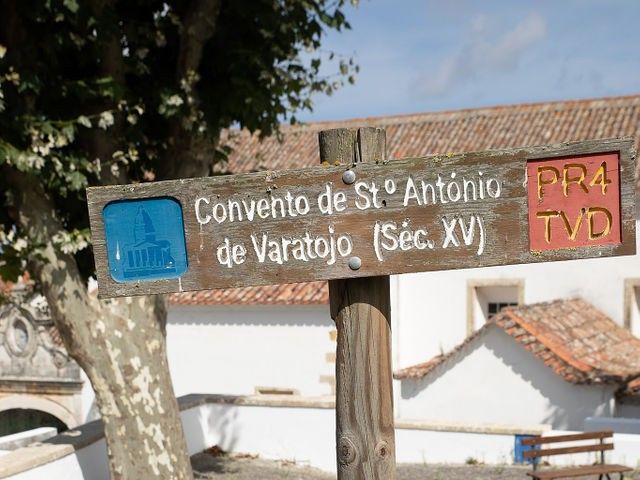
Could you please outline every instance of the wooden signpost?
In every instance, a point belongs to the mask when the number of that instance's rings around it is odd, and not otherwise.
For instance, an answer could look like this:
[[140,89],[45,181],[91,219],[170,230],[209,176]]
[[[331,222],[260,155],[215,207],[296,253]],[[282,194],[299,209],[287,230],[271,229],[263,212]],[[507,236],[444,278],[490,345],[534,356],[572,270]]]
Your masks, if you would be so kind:
[[546,146],[431,156],[423,158],[386,161],[384,131],[379,129],[331,130],[320,133],[321,166],[304,169],[129,185],[88,188],[87,193],[100,297],[109,297],[320,280],[330,280],[331,313],[338,327],[336,384],[338,479],[392,479],[395,475],[395,450],[391,387],[389,274],[626,255],[635,254],[635,191],[633,141],[629,139],[597,140]]

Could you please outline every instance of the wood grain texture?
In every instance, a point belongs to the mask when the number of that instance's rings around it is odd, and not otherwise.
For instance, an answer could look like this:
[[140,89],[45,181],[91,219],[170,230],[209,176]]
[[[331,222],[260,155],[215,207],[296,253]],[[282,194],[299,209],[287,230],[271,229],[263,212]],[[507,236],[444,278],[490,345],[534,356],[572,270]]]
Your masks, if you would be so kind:
[[[333,279],[464,268],[626,255],[635,254],[635,202],[633,141],[629,139],[596,140],[545,146],[433,156],[417,159],[357,163],[360,159],[377,155],[382,147],[379,141],[368,141],[369,130],[361,130],[360,147],[352,143],[354,133],[341,133],[332,145],[319,145],[324,165],[305,169],[128,185],[89,188],[87,192],[100,297],[105,297]],[[621,243],[537,251],[530,251],[528,235],[527,161],[583,155],[619,151]],[[178,279],[117,283],[109,273],[102,212],[109,202],[125,199],[155,198],[164,196],[175,198],[182,205],[188,257],[188,271]],[[216,202],[269,200],[284,196],[288,191],[293,197],[304,195],[310,203],[309,213],[301,215],[217,223],[214,219],[203,225],[197,221],[195,199],[205,196],[211,208]],[[331,228],[335,236],[348,235],[353,245],[353,251],[330,264],[326,258],[290,259],[280,264],[269,259],[259,262],[249,237],[291,240],[307,233],[312,237],[328,236]],[[470,188],[468,201],[441,202],[419,205],[411,199],[405,207],[404,200],[408,179],[435,183],[438,177],[449,183],[454,172],[457,179],[495,178],[500,185],[500,197],[472,200]],[[412,232],[423,227],[434,248],[382,251],[382,262],[374,249],[375,222],[395,223],[399,232],[405,223]],[[246,262],[229,268],[216,260],[216,251],[226,236],[231,243],[242,242],[247,249]],[[317,198],[327,188],[345,195],[345,211],[322,214],[317,207]],[[378,187],[378,208],[356,209],[356,201],[364,202],[356,190],[359,181]],[[475,236],[466,245],[464,226],[469,227],[472,216],[483,220],[485,244],[480,254],[479,219],[475,224]],[[465,222],[454,228],[458,246],[447,241],[443,222]],[[358,256],[363,263],[359,270],[351,270],[347,263],[351,256]],[[356,183],[348,185],[341,179],[346,169],[356,174]],[[398,187],[389,194],[383,186],[390,180]],[[212,214],[204,208],[200,214]]]
[[[390,288],[388,275],[374,277],[333,280],[329,282],[331,314],[337,325],[336,383],[336,442],[338,480],[393,480],[395,476],[395,441],[391,363]],[[320,132],[321,160],[330,163],[347,163],[365,161],[379,161],[385,158],[385,131],[380,129],[365,128],[356,130],[340,129]]]
[[522,439],[522,445],[527,446],[538,445],[571,441],[595,439],[613,438],[613,431],[599,431],[597,432],[588,432],[576,434],[561,435],[529,438]]
[[620,473],[632,471],[634,469],[623,465],[612,464],[612,465],[604,464],[606,465],[598,465],[575,467],[555,469],[551,470],[527,472],[527,475],[536,479],[544,480],[548,480],[560,478],[569,478],[582,477],[590,475],[605,475],[609,473]]
[[612,443],[605,443],[603,444],[582,445],[578,446],[555,448],[550,448],[544,449],[523,451],[523,458],[535,458],[547,456],[566,454],[590,452],[601,452],[615,449]]

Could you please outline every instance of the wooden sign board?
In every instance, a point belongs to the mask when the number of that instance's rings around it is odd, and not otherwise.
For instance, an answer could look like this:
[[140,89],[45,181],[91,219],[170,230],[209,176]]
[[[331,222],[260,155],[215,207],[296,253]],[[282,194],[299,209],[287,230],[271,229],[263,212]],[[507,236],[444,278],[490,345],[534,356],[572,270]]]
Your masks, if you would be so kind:
[[100,297],[105,297],[283,283],[612,256],[635,254],[635,191],[633,141],[614,139],[525,148],[433,156],[380,163],[336,166],[127,185],[88,188],[87,193]]

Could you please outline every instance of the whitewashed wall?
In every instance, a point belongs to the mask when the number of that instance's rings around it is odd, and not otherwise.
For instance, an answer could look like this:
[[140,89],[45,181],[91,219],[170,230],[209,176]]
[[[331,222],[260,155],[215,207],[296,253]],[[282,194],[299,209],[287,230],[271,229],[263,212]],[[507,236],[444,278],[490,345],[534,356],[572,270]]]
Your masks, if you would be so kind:
[[613,395],[614,389],[610,387],[573,385],[563,380],[538,359],[524,349],[498,327],[492,326],[482,335],[466,345],[462,351],[422,380],[403,380],[396,415],[404,419],[434,420],[456,422],[512,424],[516,425],[548,424],[559,430],[582,430],[584,419],[589,416],[612,416],[614,404]]
[[[524,300],[526,304],[580,296],[619,323],[623,324],[624,290],[624,278],[640,278],[640,255],[621,257],[508,266],[402,275],[396,278],[395,301],[396,307],[393,318],[395,368],[401,368],[423,362],[442,352],[447,352],[466,338],[467,298],[467,282],[471,280],[494,279],[524,279]],[[634,333],[640,336],[640,323],[632,326]]]
[[257,306],[201,307],[184,306],[170,308],[167,329],[168,357],[177,396],[193,393],[216,393],[253,394],[256,387],[293,388],[301,394],[311,396],[331,394],[331,386],[323,376],[333,376],[334,364],[329,362],[326,354],[335,353],[335,342],[330,339],[330,331],[335,328],[329,314],[328,306]]
[[[194,454],[216,444],[229,451],[257,454],[263,458],[292,460],[300,464],[306,464],[335,473],[335,415],[333,406],[327,400],[315,401],[299,397],[282,402],[257,397],[232,399],[233,404],[204,396],[191,396],[180,402],[183,407],[182,420],[189,453]],[[57,437],[51,441],[25,448],[5,455],[0,464],[0,477],[15,480],[108,480],[108,474],[105,443],[99,430],[88,426],[78,435]],[[397,463],[462,463],[469,457],[491,464],[510,464],[513,458],[514,436],[508,429],[478,430],[477,426],[458,424],[449,428],[442,424],[436,428],[404,425],[396,427]],[[607,461],[636,467],[640,461],[640,436],[615,434],[613,439],[617,449],[607,453]],[[571,457],[549,457],[552,463],[592,461],[584,455]],[[548,431],[544,434],[561,434],[566,432]]]
[[239,406],[211,403],[183,412],[182,417],[188,449],[191,454],[201,451],[209,446],[218,445],[226,451],[256,454],[265,459],[282,459],[331,471],[336,471],[335,454],[335,414],[333,408],[303,408],[276,406]]

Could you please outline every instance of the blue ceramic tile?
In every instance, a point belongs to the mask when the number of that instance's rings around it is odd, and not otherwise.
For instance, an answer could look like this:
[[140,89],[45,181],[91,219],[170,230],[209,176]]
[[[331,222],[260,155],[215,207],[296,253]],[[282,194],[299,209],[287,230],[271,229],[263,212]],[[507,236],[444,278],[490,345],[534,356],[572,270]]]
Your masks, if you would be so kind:
[[114,280],[118,282],[130,282],[177,278],[187,271],[187,259],[182,210],[180,203],[173,198],[152,198],[148,199],[118,201],[110,203],[103,209],[103,213],[109,270]]

